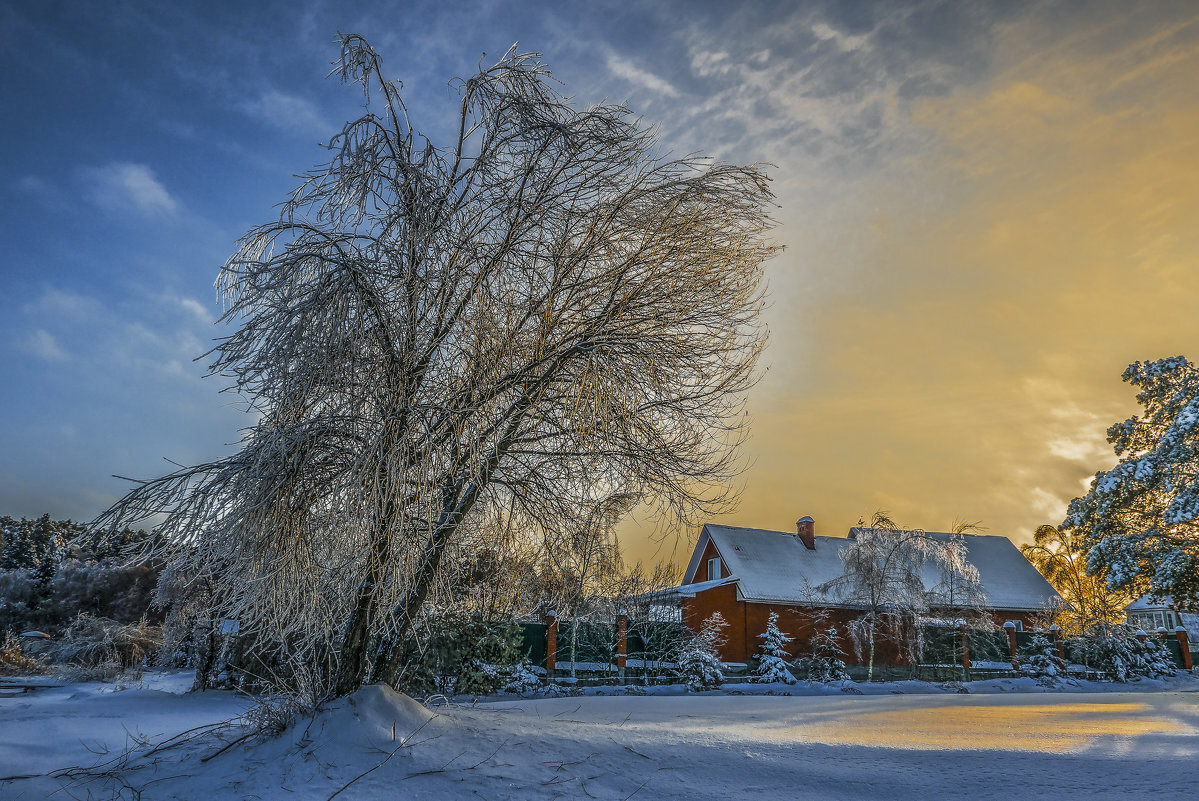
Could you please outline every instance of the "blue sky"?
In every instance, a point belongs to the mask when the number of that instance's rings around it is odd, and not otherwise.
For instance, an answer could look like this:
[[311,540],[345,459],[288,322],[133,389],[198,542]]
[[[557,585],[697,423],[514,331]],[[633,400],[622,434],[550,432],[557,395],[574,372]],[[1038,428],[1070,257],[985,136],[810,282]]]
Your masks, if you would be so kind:
[[[355,90],[327,77],[338,31],[366,35],[403,87],[417,126],[436,140],[454,102],[449,82],[516,43],[538,52],[579,103],[619,100],[660,128],[664,144],[678,154],[699,150],[731,161],[771,161],[780,205],[778,237],[789,249],[771,264],[770,372],[751,400],[757,418],[743,510],[734,522],[780,528],[809,513],[830,533],[879,507],[913,525],[941,528],[953,517],[979,519],[1017,537],[1056,514],[1104,460],[1103,428],[1132,409],[1118,375],[1128,360],[1194,352],[1198,330],[1177,299],[1194,289],[1195,193],[1186,187],[1199,162],[1193,130],[1197,10],[1189,3],[894,3],[328,3],[0,2],[3,260],[0,264],[0,514],[91,518],[123,491],[113,474],[143,477],[226,453],[244,420],[198,358],[219,334],[213,279],[239,234],[267,219],[300,173],[324,159],[323,142],[360,109]],[[1161,310],[1149,324],[1121,318],[1128,304]],[[1153,197],[1128,211],[1130,192]]]

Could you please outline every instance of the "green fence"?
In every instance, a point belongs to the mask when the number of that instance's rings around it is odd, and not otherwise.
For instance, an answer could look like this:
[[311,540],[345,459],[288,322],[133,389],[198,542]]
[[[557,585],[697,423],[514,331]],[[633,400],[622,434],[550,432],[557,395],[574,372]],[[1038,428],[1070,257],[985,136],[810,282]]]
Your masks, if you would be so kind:
[[[960,665],[962,658],[960,629],[931,626],[923,628],[921,635],[920,663],[928,665]],[[967,632],[966,640],[971,662],[1008,662],[1010,657],[1008,639],[1005,631],[998,631],[970,628]]]
[[1183,669],[1185,664],[1181,644],[1178,640],[1176,635],[1170,634],[1164,639],[1164,643],[1169,651],[1177,669]]
[[[616,624],[580,621],[576,630],[569,619],[560,619],[557,633],[556,662],[562,663],[571,661],[572,638],[574,642],[576,662],[614,667],[617,654]],[[673,663],[677,655],[678,644],[685,638],[687,630],[681,623],[639,622],[631,623],[626,638],[627,659],[653,663]],[[544,623],[527,622],[520,624],[522,637],[521,654],[533,664],[544,668],[546,663],[547,627]]]

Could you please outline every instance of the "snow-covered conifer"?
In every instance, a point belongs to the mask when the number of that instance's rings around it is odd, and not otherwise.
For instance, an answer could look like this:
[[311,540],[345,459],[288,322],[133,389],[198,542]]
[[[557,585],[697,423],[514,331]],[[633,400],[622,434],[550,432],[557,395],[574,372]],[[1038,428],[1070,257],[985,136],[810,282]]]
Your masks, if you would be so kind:
[[797,681],[788,667],[789,656],[785,645],[794,639],[783,633],[777,626],[778,614],[772,611],[769,617],[766,631],[758,637],[762,640],[756,655],[755,675],[758,681],[769,683],[778,682],[792,684]]
[[809,680],[821,683],[831,683],[849,680],[849,675],[843,659],[845,653],[838,644],[837,639],[838,633],[835,627],[815,633],[812,638],[812,649],[814,656],[809,660],[808,671]]
[[1038,634],[1034,636],[1025,659],[1021,667],[1021,672],[1043,684],[1053,684],[1066,675],[1066,666],[1064,661],[1057,656],[1055,645],[1043,636]]
[[1145,412],[1108,428],[1107,437],[1121,461],[1110,470],[1097,472],[1087,494],[1072,501],[1064,527],[1076,529],[1082,536],[1088,553],[1088,573],[1106,572],[1110,586],[1139,595],[1149,593],[1160,597],[1171,596],[1178,605],[1199,604],[1199,367],[1182,356],[1129,365],[1122,380],[1139,388],[1137,400]]
[[1125,682],[1143,678],[1155,678],[1174,675],[1176,669],[1168,649],[1159,641],[1150,637],[1142,642],[1129,626],[1100,626],[1086,636],[1076,639],[1074,658],[1105,673],[1112,681]]

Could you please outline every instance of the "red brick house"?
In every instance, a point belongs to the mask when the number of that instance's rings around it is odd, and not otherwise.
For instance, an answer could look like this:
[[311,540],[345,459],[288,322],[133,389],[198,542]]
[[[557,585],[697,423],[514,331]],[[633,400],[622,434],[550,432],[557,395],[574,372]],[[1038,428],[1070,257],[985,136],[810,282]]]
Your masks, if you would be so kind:
[[[813,632],[810,611],[812,604],[828,612],[825,624],[847,635],[849,622],[861,616],[862,611],[815,589],[843,574],[840,551],[860,530],[852,528],[846,537],[816,536],[810,516],[798,520],[796,533],[733,527],[708,524],[703,528],[681,584],[671,592],[680,603],[683,622],[695,631],[713,612],[719,611],[728,623],[722,660],[733,663],[746,662],[755,652],[771,611],[779,614],[779,628],[794,638],[790,646],[798,656],[805,648]],[[970,562],[977,568],[984,589],[986,610],[999,625],[1011,619],[1021,628],[1032,627],[1033,620],[1062,599],[1007,537],[926,532],[933,539],[964,537]],[[902,664],[895,650],[885,648],[875,657],[879,663]],[[921,577],[926,587],[933,587],[940,578],[930,573]],[[842,646],[853,662],[853,649],[846,635]]]

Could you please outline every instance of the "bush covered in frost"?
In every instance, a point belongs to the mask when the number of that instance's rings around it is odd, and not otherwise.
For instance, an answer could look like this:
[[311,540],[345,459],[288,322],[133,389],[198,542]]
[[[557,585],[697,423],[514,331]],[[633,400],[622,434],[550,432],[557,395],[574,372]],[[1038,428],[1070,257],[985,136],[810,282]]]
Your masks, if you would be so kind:
[[502,688],[504,692],[523,695],[535,692],[541,688],[542,683],[540,677],[533,671],[531,663],[526,660],[512,667],[507,676],[507,682]]
[[1137,637],[1132,627],[1119,625],[1104,625],[1095,628],[1086,635],[1071,639],[1068,644],[1070,660],[1103,672],[1112,681],[1125,682],[1143,678],[1155,678],[1174,675],[1176,670],[1171,654],[1165,645],[1155,638],[1148,638],[1144,641]]
[[64,675],[73,680],[110,680],[124,673],[140,671],[148,658],[161,644],[161,629],[141,621],[136,625],[124,624],[111,619],[82,614],[76,618],[62,635],[51,643],[46,652],[48,660],[63,666]]
[[1026,651],[1021,654],[1021,672],[1043,684],[1052,684],[1066,676],[1066,664],[1057,654],[1055,644],[1043,636],[1037,633],[1033,638]]
[[684,644],[677,663],[677,670],[690,691],[699,691],[713,689],[723,684],[724,680],[722,664],[718,656],[718,650],[725,640],[724,629],[727,624],[720,612],[716,612],[704,622],[699,632]]

